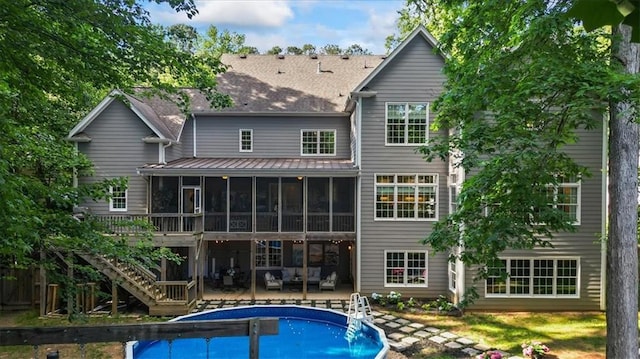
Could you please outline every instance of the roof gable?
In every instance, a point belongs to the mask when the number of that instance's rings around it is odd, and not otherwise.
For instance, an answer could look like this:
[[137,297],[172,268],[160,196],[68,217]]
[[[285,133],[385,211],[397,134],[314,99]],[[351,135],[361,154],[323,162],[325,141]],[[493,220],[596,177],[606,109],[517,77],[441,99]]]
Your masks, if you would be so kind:
[[[412,40],[419,36],[423,38],[435,49],[439,48],[439,45],[437,41],[427,30],[423,25],[419,25],[401,42],[399,46],[395,48],[393,52],[378,66],[362,81],[354,88],[353,92],[359,92],[369,84],[373,78],[374,78],[388,66],[405,48]],[[446,60],[446,58],[440,54],[441,57]]]
[[122,98],[127,102],[128,107],[148,126],[159,139],[174,141],[178,138],[158,116],[152,108],[138,99],[119,90],[113,90],[88,114],[69,132],[68,139],[71,139],[78,135],[88,127],[115,99]]

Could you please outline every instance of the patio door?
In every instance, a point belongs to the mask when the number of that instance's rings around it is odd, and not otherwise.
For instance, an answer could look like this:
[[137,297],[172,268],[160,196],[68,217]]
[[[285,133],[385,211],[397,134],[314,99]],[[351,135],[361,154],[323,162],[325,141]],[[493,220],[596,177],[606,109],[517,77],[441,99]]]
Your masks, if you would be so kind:
[[182,210],[183,218],[182,223],[183,227],[182,230],[185,231],[190,232],[194,231],[194,227],[195,219],[193,215],[201,213],[202,208],[201,201],[201,190],[200,186],[182,186]]

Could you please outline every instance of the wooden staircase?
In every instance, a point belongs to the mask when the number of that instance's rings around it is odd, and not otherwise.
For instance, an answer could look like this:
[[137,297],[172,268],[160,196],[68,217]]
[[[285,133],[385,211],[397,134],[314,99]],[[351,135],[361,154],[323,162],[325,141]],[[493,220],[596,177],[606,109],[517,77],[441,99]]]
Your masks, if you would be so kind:
[[190,313],[196,304],[195,281],[156,281],[156,275],[141,265],[118,261],[117,258],[111,258],[89,254],[79,254],[80,257],[139,300],[149,308],[149,315],[163,316],[168,315],[182,315]]

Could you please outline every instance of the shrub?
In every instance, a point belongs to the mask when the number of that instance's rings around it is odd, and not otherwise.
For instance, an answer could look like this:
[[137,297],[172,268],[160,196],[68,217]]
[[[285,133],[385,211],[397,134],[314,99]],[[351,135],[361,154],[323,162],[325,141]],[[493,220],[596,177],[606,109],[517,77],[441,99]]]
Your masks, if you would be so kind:
[[529,341],[531,342],[526,342],[521,345],[522,349],[523,356],[530,358],[540,358],[546,355],[550,350],[547,346],[538,341]]

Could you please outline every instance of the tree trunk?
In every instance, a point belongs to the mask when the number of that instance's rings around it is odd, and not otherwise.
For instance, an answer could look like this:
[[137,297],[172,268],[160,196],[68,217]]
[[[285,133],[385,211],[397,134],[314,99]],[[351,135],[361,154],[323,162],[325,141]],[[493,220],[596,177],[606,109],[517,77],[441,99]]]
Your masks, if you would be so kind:
[[[630,101],[611,104],[609,154],[610,186],[609,184],[610,207],[609,236],[607,246],[607,288],[606,292],[607,310],[607,358],[638,358],[638,247],[637,232],[639,135],[635,109]],[[631,28],[625,25],[620,25],[613,30],[614,39],[613,62],[620,62],[628,74],[637,74],[640,61],[638,44],[630,44]]]

